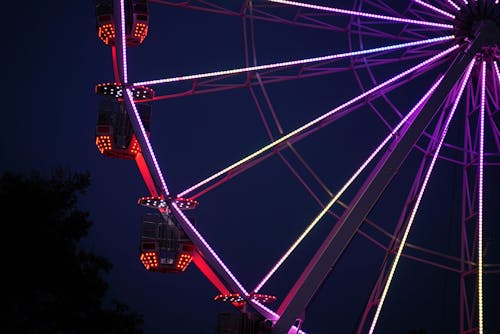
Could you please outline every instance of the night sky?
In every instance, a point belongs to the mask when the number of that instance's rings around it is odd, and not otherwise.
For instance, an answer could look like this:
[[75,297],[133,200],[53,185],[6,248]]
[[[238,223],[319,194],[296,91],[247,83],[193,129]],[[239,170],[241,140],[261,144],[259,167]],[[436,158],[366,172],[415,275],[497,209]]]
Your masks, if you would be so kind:
[[[180,275],[147,272],[139,260],[140,225],[142,216],[151,210],[137,205],[137,198],[149,194],[135,162],[103,157],[96,148],[94,135],[99,99],[94,90],[96,84],[113,81],[111,50],[97,36],[93,1],[58,1],[9,2],[5,12],[7,43],[4,47],[4,101],[0,172],[40,170],[46,172],[59,165],[78,171],[91,171],[92,183],[88,193],[81,198],[81,207],[89,211],[94,224],[83,246],[109,259],[115,265],[109,277],[110,294],[145,316],[145,334],[172,333],[215,333],[217,313],[237,311],[231,305],[212,301],[218,292],[193,263]],[[251,290],[321,209],[317,201],[328,202],[329,195],[290,150],[284,150],[281,157],[275,155],[199,198],[199,208],[188,213],[196,227],[247,289]],[[153,103],[150,139],[171,192],[177,194],[269,143],[269,138],[249,88],[174,98]],[[150,5],[150,31],[143,45],[129,49],[129,78],[132,82],[246,66],[241,17],[221,15],[154,4]],[[409,329],[422,328],[441,333],[456,332],[458,308],[458,283],[456,276],[418,262],[402,259],[379,323],[377,333],[406,333]],[[351,333],[360,317],[384,254],[375,244],[358,234],[308,309],[304,329],[308,333]],[[388,132],[369,106],[365,106],[299,142],[294,147],[332,193],[341,187]],[[266,91],[285,134],[359,94],[360,89],[351,70],[338,73],[265,85]],[[460,176],[455,168],[445,163],[436,170],[409,239],[410,243],[455,256],[459,250],[458,233]],[[258,65],[350,51],[346,34],[255,20],[255,48]],[[268,306],[275,311],[336,221],[327,216],[260,292],[277,295],[279,301]],[[420,160],[420,154],[411,155],[369,218],[388,231],[394,228]],[[405,113],[415,104],[436,77],[440,69],[422,76],[374,103],[381,110],[389,108],[388,100]],[[500,263],[499,208],[487,205],[488,262]],[[376,68],[373,73],[375,82],[380,82],[417,63],[418,59]],[[486,278],[487,302],[499,311],[500,281],[497,275]],[[498,203],[499,170],[487,169],[487,201]],[[275,139],[280,137],[260,87],[253,88]],[[314,198],[295,177],[282,158],[291,164],[319,198]],[[493,333],[500,328],[500,320],[487,310],[487,328]],[[153,87],[159,92],[163,90],[182,91],[191,83]],[[372,227],[366,226],[364,231],[384,243],[389,240]],[[388,42],[378,38],[364,40],[366,47],[381,46]],[[347,204],[360,184],[360,180],[340,199]],[[367,89],[374,86],[367,74],[360,70],[360,79]],[[450,136],[460,139],[460,129],[450,131]],[[344,211],[339,205],[331,209],[339,215]]]

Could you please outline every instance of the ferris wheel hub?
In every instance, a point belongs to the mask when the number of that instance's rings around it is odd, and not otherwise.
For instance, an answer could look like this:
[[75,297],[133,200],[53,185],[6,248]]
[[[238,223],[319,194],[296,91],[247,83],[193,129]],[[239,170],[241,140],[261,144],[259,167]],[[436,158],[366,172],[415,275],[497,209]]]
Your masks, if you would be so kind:
[[[484,3],[477,1],[469,1],[468,5],[465,7],[456,15],[454,23],[456,37],[462,40],[468,40],[472,38],[480,25],[487,26],[492,31],[496,31],[496,35],[500,29],[500,4],[488,3]],[[498,39],[491,41],[493,45],[500,43]]]

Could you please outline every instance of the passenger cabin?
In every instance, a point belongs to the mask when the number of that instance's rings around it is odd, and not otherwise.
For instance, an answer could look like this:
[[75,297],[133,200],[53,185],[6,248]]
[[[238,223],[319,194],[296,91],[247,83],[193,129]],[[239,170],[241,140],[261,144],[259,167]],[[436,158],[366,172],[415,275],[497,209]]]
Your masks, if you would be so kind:
[[173,216],[170,216],[165,220],[161,215],[148,213],[143,218],[141,232],[140,259],[147,270],[165,273],[174,273],[183,272],[187,267],[191,261],[195,247],[182,230],[175,222]]
[[[148,25],[149,19],[148,8],[148,4],[147,0],[125,0],[125,26],[126,46],[136,46],[142,43],[146,37],[148,32]],[[113,0],[96,0],[95,4],[96,24],[98,36],[107,46],[115,46],[116,35]]]
[[[103,97],[100,103],[95,135],[97,148],[103,155],[116,158],[127,159],[135,159],[136,155],[140,152],[140,146],[134,133],[130,120],[122,102],[115,100],[117,99]],[[141,119],[147,134],[149,136],[151,109],[150,105],[138,103],[136,106]]]

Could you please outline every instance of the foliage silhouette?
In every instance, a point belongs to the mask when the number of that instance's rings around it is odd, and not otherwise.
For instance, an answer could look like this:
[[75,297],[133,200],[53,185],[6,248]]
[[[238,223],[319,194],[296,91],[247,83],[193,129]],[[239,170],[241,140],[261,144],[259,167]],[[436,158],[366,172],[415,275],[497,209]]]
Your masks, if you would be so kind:
[[132,310],[126,305],[114,300],[110,310],[103,307],[108,285],[101,275],[110,272],[112,265],[107,259],[80,249],[78,242],[87,235],[92,224],[89,220],[89,212],[77,208],[78,196],[85,193],[90,184],[90,174],[86,172],[82,173],[56,168],[49,177],[43,177],[36,171],[26,174],[18,174],[7,172],[0,176],[0,207],[4,217],[4,240],[9,250],[3,255],[6,260],[5,273],[7,292],[7,332],[18,333],[142,333],[143,316]]

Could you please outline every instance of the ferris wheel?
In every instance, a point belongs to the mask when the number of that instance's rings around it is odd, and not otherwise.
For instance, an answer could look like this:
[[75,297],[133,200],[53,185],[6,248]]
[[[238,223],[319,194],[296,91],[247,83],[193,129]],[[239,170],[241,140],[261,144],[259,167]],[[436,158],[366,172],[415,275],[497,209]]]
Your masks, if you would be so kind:
[[[220,0],[98,0],[96,6],[98,36],[112,51],[114,81],[96,85],[96,93],[102,97],[96,129],[96,146],[104,156],[135,161],[149,193],[138,195],[138,204],[152,209],[142,220],[140,260],[148,271],[180,274],[193,262],[219,292],[214,301],[230,303],[245,316],[237,325],[245,324],[244,333],[299,333],[308,332],[309,307],[321,293],[350,250],[362,242],[370,244],[362,254],[363,266],[372,268],[370,283],[351,328],[356,333],[376,333],[399,277],[411,263],[452,274],[456,285],[456,330],[460,333],[487,333],[491,326],[488,294],[499,292],[498,280],[485,283],[485,277],[497,277],[500,267],[490,246],[488,225],[500,223],[493,215],[498,187],[493,181],[500,173],[500,4],[498,0],[356,0],[352,2],[267,0],[224,1]],[[152,15],[164,7],[196,20],[202,14],[214,20],[233,20],[238,23],[240,58],[225,66],[225,60],[205,56],[200,71],[173,74],[157,63],[155,77],[131,78],[144,42],[156,27]],[[258,252],[251,256],[258,258],[260,280],[255,283],[242,281],[225,259],[250,257],[241,249],[220,251],[209,228],[219,222],[206,220],[236,220],[220,214],[230,206],[245,212],[276,212],[261,216],[255,227],[239,226],[234,246],[247,234],[263,253],[269,224],[285,224],[280,234],[268,237],[281,251],[264,259]],[[176,161],[174,146],[188,141],[172,135],[167,154],[155,139],[156,106],[171,101],[194,99],[204,95],[225,101],[208,107],[217,124],[206,118],[185,118],[177,124],[169,115],[169,131],[175,134],[190,133],[193,122],[207,122],[207,128],[215,126],[193,141],[202,147],[199,153],[186,152]],[[234,110],[224,115],[227,94],[242,91],[253,106],[252,115],[259,120],[259,131],[250,130],[250,116]],[[169,166],[159,165],[162,153],[192,174],[188,180],[170,179]],[[305,243],[313,246],[298,272],[283,270]],[[209,147],[220,130],[240,135],[230,146]],[[287,275],[294,283],[275,294],[267,290],[277,275]],[[244,191],[234,183],[246,177],[258,192]],[[427,225],[423,239],[411,239],[419,225]],[[295,220],[281,216],[279,212],[290,211]],[[436,241],[442,226],[448,236]],[[171,52],[182,54],[182,48],[172,47]],[[443,248],[443,240],[457,245]],[[451,195],[450,204],[441,197]],[[247,231],[264,231],[257,236]],[[321,234],[310,237],[319,228]],[[231,32],[220,31],[220,37]]]

